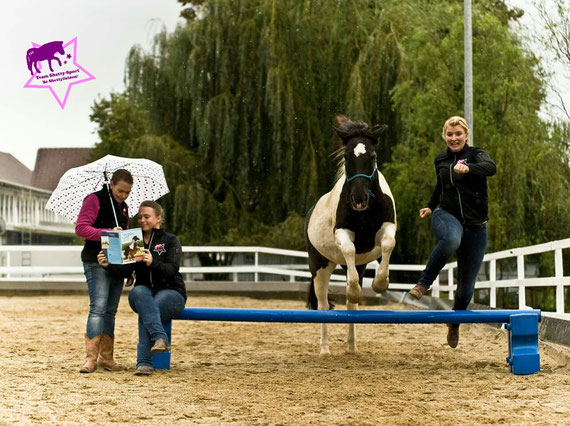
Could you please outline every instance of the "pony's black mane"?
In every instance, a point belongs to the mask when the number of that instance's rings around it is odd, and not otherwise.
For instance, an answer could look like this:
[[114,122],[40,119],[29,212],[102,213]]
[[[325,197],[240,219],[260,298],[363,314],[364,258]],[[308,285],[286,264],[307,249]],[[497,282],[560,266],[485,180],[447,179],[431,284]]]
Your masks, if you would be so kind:
[[342,115],[338,115],[337,120],[339,125],[338,128],[347,134],[351,138],[360,136],[368,138],[372,140],[376,140],[373,134],[373,129],[371,129],[367,123],[360,121],[353,121]]
[[[338,124],[338,128],[347,134],[349,138],[358,137],[364,137],[372,140],[376,140],[372,133],[372,130],[367,123],[360,121],[353,121],[343,115],[340,115],[336,117]],[[345,161],[344,156],[345,146],[341,146],[330,155],[338,160],[338,166],[335,178],[335,182],[344,176],[345,171],[344,166]]]

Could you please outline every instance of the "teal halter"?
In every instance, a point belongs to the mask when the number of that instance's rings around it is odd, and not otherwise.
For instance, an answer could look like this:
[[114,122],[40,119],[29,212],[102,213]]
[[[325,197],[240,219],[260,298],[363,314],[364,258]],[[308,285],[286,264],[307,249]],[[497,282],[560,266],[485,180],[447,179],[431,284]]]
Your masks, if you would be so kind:
[[[363,177],[371,181],[374,175],[377,170],[377,164],[375,161],[374,166],[372,173],[370,175],[362,174],[357,174],[346,178],[347,183],[353,180],[358,177]],[[369,191],[369,196],[371,197],[375,197],[372,191],[370,189]]]
[[362,174],[357,174],[350,177],[346,177],[348,183],[349,182],[358,177],[364,177],[370,180],[372,180],[373,176],[377,169],[377,165],[378,164],[374,163],[374,167],[372,172],[370,175]]

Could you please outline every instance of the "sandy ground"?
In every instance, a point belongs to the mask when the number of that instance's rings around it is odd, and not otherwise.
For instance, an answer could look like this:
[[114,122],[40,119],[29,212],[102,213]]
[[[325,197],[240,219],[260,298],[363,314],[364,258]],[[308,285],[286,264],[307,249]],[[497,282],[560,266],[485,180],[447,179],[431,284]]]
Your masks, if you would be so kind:
[[[346,325],[329,325],[332,357],[317,356],[320,325],[314,324],[275,324],[174,322],[172,371],[158,371],[150,377],[134,377],[137,333],[136,318],[123,295],[117,317],[116,356],[125,369],[116,373],[101,371],[86,375],[77,373],[84,355],[83,336],[88,304],[87,295],[68,296],[0,297],[0,324],[2,339],[2,367],[0,371],[0,424],[48,424],[109,423],[172,424],[370,424],[447,424],[570,424],[570,371],[567,358],[559,354],[567,349],[541,345],[541,373],[527,376],[516,376],[510,373],[504,361],[507,351],[507,338],[504,332],[486,325],[462,325],[459,347],[454,350],[446,346],[446,325],[357,325],[358,355],[345,355]],[[191,297],[186,306],[245,307],[303,309],[302,301],[258,300],[241,297]],[[403,309],[396,304],[373,309]]]

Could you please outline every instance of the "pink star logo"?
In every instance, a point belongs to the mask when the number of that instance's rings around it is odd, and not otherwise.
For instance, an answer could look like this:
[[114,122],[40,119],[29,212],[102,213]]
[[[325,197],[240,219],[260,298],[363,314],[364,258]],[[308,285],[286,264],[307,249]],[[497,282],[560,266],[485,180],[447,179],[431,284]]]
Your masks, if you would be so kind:
[[[62,55],[59,57],[54,55],[51,62],[46,58],[36,55],[39,59],[36,63],[32,65],[28,62],[28,66],[32,75],[23,87],[26,88],[45,88],[49,89],[62,109],[65,107],[72,86],[77,84],[87,82],[96,78],[77,63],[77,37],[76,37],[63,46],[64,53],[56,52]],[[36,43],[32,43],[34,49],[29,49],[27,56],[27,60],[31,56],[30,51],[43,47],[43,46]],[[73,61],[61,61],[59,59],[73,59]],[[41,60],[46,60],[42,65]],[[48,68],[52,67],[53,71]],[[57,63],[61,62],[61,66]]]
[[162,244],[156,244],[154,248],[154,251],[158,253],[159,255],[166,252],[165,246],[164,243],[160,243]]

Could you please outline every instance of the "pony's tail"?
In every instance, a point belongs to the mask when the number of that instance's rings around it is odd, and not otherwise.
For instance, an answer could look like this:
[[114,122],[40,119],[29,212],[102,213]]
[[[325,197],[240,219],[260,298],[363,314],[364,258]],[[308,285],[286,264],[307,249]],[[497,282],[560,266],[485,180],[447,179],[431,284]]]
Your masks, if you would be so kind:
[[319,309],[318,308],[318,300],[315,291],[315,290],[314,280],[312,276],[311,279],[308,296],[307,303],[306,305],[308,309],[315,310]]
[[[313,276],[311,279],[306,306],[309,309],[314,310],[318,310],[318,300],[315,291],[314,278],[313,280]],[[335,302],[333,298],[330,293],[327,296],[329,306],[329,310],[333,310],[335,306]]]

